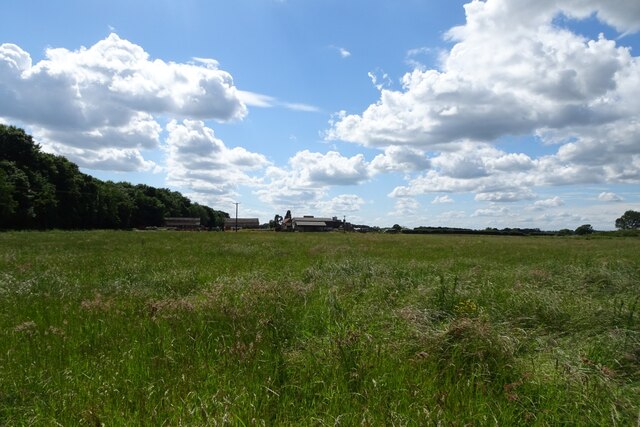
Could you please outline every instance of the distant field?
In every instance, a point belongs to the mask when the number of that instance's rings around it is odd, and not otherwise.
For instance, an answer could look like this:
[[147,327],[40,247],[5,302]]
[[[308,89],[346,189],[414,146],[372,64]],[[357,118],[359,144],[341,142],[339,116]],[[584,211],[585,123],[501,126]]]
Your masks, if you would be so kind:
[[346,425],[634,425],[640,423],[640,238],[616,238],[452,236],[330,234],[130,232],[0,232],[0,425]]

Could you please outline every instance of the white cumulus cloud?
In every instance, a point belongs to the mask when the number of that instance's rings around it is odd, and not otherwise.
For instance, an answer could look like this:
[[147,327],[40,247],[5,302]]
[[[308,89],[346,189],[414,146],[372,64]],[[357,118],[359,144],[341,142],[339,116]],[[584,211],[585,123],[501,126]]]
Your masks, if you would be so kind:
[[482,209],[478,209],[470,216],[475,217],[505,217],[510,215],[510,211],[506,208],[492,207],[490,208]]
[[372,175],[369,164],[361,153],[348,158],[335,151],[330,151],[324,154],[307,150],[302,150],[290,158],[286,167],[278,167],[274,166],[267,168],[264,179],[266,183],[254,192],[262,201],[280,209],[302,209],[327,211],[327,203],[335,203],[349,201],[350,206],[360,206],[362,203],[353,203],[353,198],[336,199],[332,202],[326,200],[329,188],[336,186],[346,186],[359,184],[369,179]]
[[398,171],[403,172],[422,171],[428,169],[431,164],[425,153],[420,150],[409,147],[395,146],[389,146],[384,150],[384,154],[377,155],[371,162],[370,167],[373,173],[384,172],[393,172]]
[[354,194],[342,194],[327,201],[319,204],[320,212],[324,215],[330,216],[339,215],[343,215],[360,211],[361,207],[365,204],[365,200],[359,196]]
[[166,156],[167,182],[171,185],[188,190],[198,200],[230,200],[239,185],[255,186],[261,183],[260,179],[251,175],[251,171],[258,171],[266,168],[271,164],[263,155],[250,152],[241,147],[229,148],[219,139],[215,135],[213,130],[205,125],[202,121],[186,120],[179,122],[173,120],[167,125]]
[[409,197],[404,197],[398,199],[395,203],[394,208],[391,214],[398,217],[396,221],[397,222],[401,220],[400,217],[415,217],[420,213],[422,209],[420,203],[416,199]]
[[453,203],[454,201],[452,198],[447,195],[442,195],[440,196],[436,196],[431,203],[434,204],[444,204]]
[[510,191],[481,192],[475,195],[475,201],[487,201],[496,203],[503,202],[515,202],[534,199],[535,195],[528,189],[518,189],[520,190]]
[[351,56],[351,52],[345,48],[340,46],[331,45],[330,48],[336,51],[337,51],[341,58],[348,58]]
[[360,154],[350,157],[346,157],[335,151],[330,151],[324,154],[304,150],[298,153],[288,161],[292,169],[296,173],[300,184],[307,186],[330,185],[344,185],[357,184],[366,180],[369,178],[368,164],[362,154]]
[[624,200],[623,198],[616,194],[612,192],[603,192],[598,195],[598,199],[601,201],[608,202],[620,202]]
[[344,48],[339,48],[339,52],[341,57],[343,58],[347,58],[351,56],[351,52]]
[[[592,15],[623,33],[640,31],[640,3],[628,1],[580,0],[485,0],[465,4],[466,24],[448,30],[446,37],[454,43],[451,49],[441,54],[439,69],[429,69],[419,65],[403,76],[401,89],[396,90],[374,83],[379,90],[379,99],[359,114],[338,113],[331,122],[326,137],[384,149],[399,147],[431,153],[422,166],[423,172],[392,192],[391,196],[411,196],[442,191],[476,193],[476,201],[512,201],[533,199],[535,187],[592,183],[640,183],[640,146],[636,137],[640,132],[640,59],[622,44],[625,39],[611,40],[602,35],[592,39],[561,26],[555,18],[583,19]],[[493,147],[508,135],[532,135],[529,144],[556,144],[557,152],[535,158],[523,153],[508,153]],[[377,163],[384,169],[386,153]]]
[[537,163],[524,154],[508,154],[486,143],[465,143],[455,144],[456,151],[441,152],[428,159],[430,163],[431,168],[408,181],[407,185],[396,187],[389,195],[393,197],[416,196],[425,194],[442,192],[453,193],[469,192],[476,193],[476,200],[483,201],[508,201],[527,200],[534,197],[532,188],[539,178],[536,173]]
[[560,197],[556,196],[555,197],[541,200],[534,202],[534,206],[538,208],[549,208],[563,206],[565,203]]
[[89,48],[83,47],[73,50],[62,48],[50,48],[45,51],[45,59],[33,64],[30,54],[15,44],[0,44],[0,116],[28,124],[45,148],[60,154],[68,155],[81,166],[106,169],[133,170],[145,165],[140,150],[159,147],[161,127],[157,121],[157,116],[209,119],[225,121],[243,118],[247,112],[229,73],[219,69],[216,60],[198,58],[192,63],[177,63],[154,59],[141,47],[113,33]]
[[[605,123],[617,119],[623,111],[620,101],[632,102],[629,94],[617,90],[618,82],[637,62],[628,49],[616,46],[616,42],[605,39],[589,40],[553,25],[553,17],[562,10],[555,3],[534,8],[533,19],[519,19],[523,1],[489,0],[485,2],[476,1],[467,5],[467,25],[450,30],[449,37],[458,42],[446,56],[441,70],[416,70],[403,76],[403,91],[382,90],[380,100],[360,115],[344,115],[330,130],[329,137],[375,146],[406,144],[429,147],[463,139],[485,140],[490,141],[503,135],[533,132],[540,128],[560,128],[587,123]],[[541,14],[544,19],[534,19]]]

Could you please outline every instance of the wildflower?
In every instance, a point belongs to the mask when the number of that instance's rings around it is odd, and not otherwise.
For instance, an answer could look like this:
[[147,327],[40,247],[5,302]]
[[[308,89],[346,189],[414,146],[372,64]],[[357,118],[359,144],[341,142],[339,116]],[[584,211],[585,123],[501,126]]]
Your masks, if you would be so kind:
[[477,315],[479,310],[477,304],[471,300],[467,299],[458,303],[455,307],[454,310],[459,316],[472,317]]

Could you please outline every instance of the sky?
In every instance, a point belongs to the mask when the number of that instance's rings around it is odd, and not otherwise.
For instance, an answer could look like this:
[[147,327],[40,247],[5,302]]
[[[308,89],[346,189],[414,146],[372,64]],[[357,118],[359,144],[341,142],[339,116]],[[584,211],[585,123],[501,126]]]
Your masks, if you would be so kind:
[[112,0],[106,3],[92,0],[4,0],[0,42],[0,122],[25,128],[45,151],[65,156],[98,179],[139,183],[180,191],[194,201],[234,214],[237,201],[240,217],[258,217],[263,224],[290,209],[293,215],[337,216],[355,224],[419,226],[573,229],[584,223],[608,231],[627,209],[640,210],[640,2],[636,0],[347,0]]

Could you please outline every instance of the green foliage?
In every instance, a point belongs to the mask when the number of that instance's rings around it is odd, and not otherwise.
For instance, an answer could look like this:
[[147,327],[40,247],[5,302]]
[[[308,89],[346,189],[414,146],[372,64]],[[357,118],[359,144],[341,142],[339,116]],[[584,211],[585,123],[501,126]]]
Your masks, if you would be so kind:
[[1,232],[0,236],[0,425],[452,425],[636,425],[640,406],[640,240],[634,238],[584,239],[549,237],[462,236],[383,234],[189,233],[100,231],[80,232]]
[[439,284],[436,289],[435,294],[432,298],[433,307],[437,310],[439,316],[444,317],[452,315],[460,300],[459,289],[459,280],[457,276],[450,280],[441,275],[439,278]]
[[6,221],[7,218],[12,218],[18,207],[18,203],[14,198],[16,184],[16,180],[18,180],[17,171],[10,162],[2,161],[0,164],[0,219]]
[[584,224],[580,226],[573,232],[577,235],[585,235],[592,234],[594,231],[593,227],[589,224]]
[[165,217],[196,216],[201,218],[201,224],[210,227],[221,227],[228,214],[194,203],[177,192],[143,185],[133,185],[126,183],[103,182],[80,172],[77,166],[64,158],[41,152],[39,146],[21,129],[11,126],[0,125],[0,229],[46,229],[55,228],[68,229],[121,228],[163,226]]
[[622,230],[636,229],[640,229],[640,212],[631,210],[628,210],[619,218],[615,220],[615,227]]
[[269,228],[274,229],[277,231],[281,231],[283,221],[283,217],[277,214],[274,217],[274,219],[269,221]]
[[4,158],[14,162],[20,167],[37,164],[39,161],[39,151],[40,147],[34,143],[32,137],[24,132],[23,130],[13,126],[8,126],[0,124],[0,152]]

